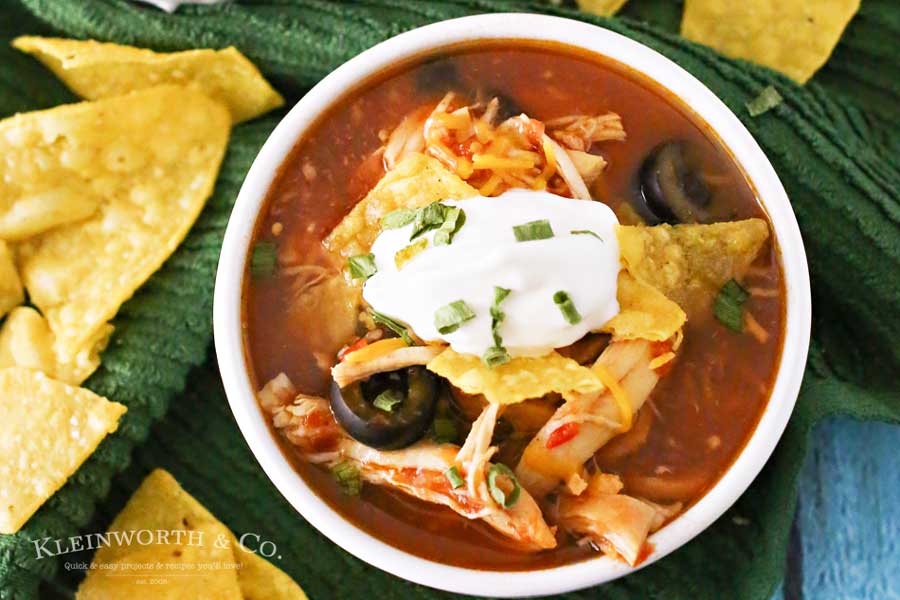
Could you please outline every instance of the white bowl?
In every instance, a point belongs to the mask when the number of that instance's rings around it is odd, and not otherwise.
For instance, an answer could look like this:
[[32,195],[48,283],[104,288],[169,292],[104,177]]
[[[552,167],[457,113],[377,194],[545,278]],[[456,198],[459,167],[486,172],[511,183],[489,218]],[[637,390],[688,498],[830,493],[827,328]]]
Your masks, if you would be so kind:
[[430,25],[396,36],[355,57],[330,74],[301,99],[274,130],[254,162],[242,186],[225,235],[215,287],[214,324],[217,355],[231,409],[250,448],[274,485],[304,518],[326,536],[356,557],[399,577],[428,586],[459,593],[513,597],[559,593],[607,582],[636,570],[623,563],[602,557],[560,567],[516,572],[479,571],[431,562],[394,548],[353,525],[319,499],[282,454],[255,399],[242,346],[241,307],[242,276],[254,226],[276,172],[306,129],[348,89],[398,61],[436,48],[467,41],[496,38],[558,41],[609,57],[645,75],[677,96],[714,130],[746,174],[768,214],[780,249],[786,285],[786,330],[783,351],[771,397],[752,436],[736,460],[715,486],[695,505],[651,537],[655,550],[641,566],[649,565],[685,544],[721,516],[749,486],[773,451],[789,419],[798,394],[806,360],[810,331],[811,305],[807,263],[799,229],[783,187],[765,155],[737,118],[710,90],[684,70],[652,49],[606,29],[571,20],[530,14],[493,14],[460,18]]

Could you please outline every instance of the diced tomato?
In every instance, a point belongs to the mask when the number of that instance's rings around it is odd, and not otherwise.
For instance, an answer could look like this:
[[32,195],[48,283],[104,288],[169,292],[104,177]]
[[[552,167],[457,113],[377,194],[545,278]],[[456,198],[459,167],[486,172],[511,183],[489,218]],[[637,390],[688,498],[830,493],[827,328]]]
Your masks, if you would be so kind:
[[341,349],[338,353],[337,357],[340,362],[343,362],[347,355],[368,345],[368,340],[363,337],[348,345]]
[[552,449],[566,443],[575,437],[579,431],[579,427],[577,423],[571,422],[573,423],[567,423],[554,430],[548,437],[546,444],[546,449]]

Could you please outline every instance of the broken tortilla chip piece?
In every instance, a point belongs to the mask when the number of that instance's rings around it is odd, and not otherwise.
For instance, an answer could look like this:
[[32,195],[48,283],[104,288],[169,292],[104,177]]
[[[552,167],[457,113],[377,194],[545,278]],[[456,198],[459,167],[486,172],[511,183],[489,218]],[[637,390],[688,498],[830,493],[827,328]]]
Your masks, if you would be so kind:
[[399,208],[418,208],[442,200],[467,198],[478,195],[477,191],[432,157],[421,154],[411,154],[381,178],[374,188],[363,198],[324,240],[325,247],[335,254],[344,258],[368,252],[382,228],[381,218]]
[[780,71],[800,83],[807,81],[827,60],[840,39],[842,32],[859,8],[860,0],[759,0],[744,2],[723,2],[719,0],[686,0],[681,26],[681,34],[688,39],[710,46],[728,56],[748,60]]
[[756,218],[739,221],[699,225],[620,226],[616,229],[622,264],[635,278],[651,286],[681,307],[690,318],[707,309],[724,284],[731,279],[741,279],[768,238],[769,232],[766,222]]
[[224,153],[231,124],[226,109],[196,90],[174,86],[160,86],[124,96],[14,116],[15,146],[58,157],[73,169],[73,192],[79,191],[82,177],[89,177],[91,187],[104,201],[91,218],[54,229],[20,244],[18,251],[22,277],[32,301],[45,316],[55,337],[55,353],[65,362],[72,362],[80,352],[95,345],[120,307],[173,252],[194,223],[211,192]]
[[[54,38],[24,36],[13,40],[13,47],[33,55],[50,69],[78,95],[93,100],[115,96],[163,84],[194,85],[208,96],[226,105],[235,123],[251,119],[284,104],[283,98],[269,84],[254,65],[233,46],[222,50],[202,49],[171,53],[157,53],[150,50],[115,44]],[[179,105],[173,105],[171,109],[181,109]]]
[[627,271],[623,270],[619,274],[617,286],[617,297],[620,307],[620,312],[602,327],[601,331],[612,334],[614,340],[642,339],[654,341],[663,341],[672,337],[685,323],[686,315],[680,307],[651,286],[638,280]]
[[100,353],[105,348],[113,328],[109,324],[98,330],[96,339],[91,341],[70,360],[60,360],[55,353],[54,336],[45,319],[34,308],[21,306],[13,310],[8,316],[0,329],[0,368],[23,367],[42,372],[54,379],[74,386],[81,385],[100,365]]
[[447,379],[455,386],[469,394],[483,394],[488,401],[499,404],[514,404],[530,398],[538,398],[552,392],[563,393],[573,391],[588,393],[599,391],[604,387],[597,375],[589,368],[578,364],[575,360],[566,358],[555,352],[541,357],[517,357],[503,365],[488,368],[479,356],[460,354],[448,348],[427,364],[427,369]]
[[[158,469],[147,476],[109,528],[108,536],[115,541],[128,537],[129,532],[151,531],[156,534],[152,544],[127,543],[99,547],[92,562],[105,567],[91,570],[81,585],[76,596],[78,600],[87,600],[125,597],[138,599],[175,598],[253,598],[305,600],[306,596],[292,579],[276,567],[241,546],[233,534],[204,507],[182,488],[168,472]],[[174,565],[182,575],[159,585],[149,586],[133,586],[134,582],[115,575],[125,569],[133,573],[135,565],[152,564]],[[222,568],[210,569],[199,566],[218,563]],[[237,568],[227,568],[223,565],[237,563]],[[164,540],[159,539],[160,532],[167,536]],[[165,575],[158,570],[155,575]]]
[[24,292],[21,281],[16,268],[11,248],[4,242],[0,239],[0,319],[14,308],[24,302]]
[[576,0],[580,10],[599,16],[610,16],[617,13],[628,0]]
[[43,373],[23,368],[0,369],[0,534],[16,533],[38,508],[58,490],[96,448],[106,435],[116,430],[120,416],[127,411],[125,406],[105,399],[87,390],[73,387],[51,379]]

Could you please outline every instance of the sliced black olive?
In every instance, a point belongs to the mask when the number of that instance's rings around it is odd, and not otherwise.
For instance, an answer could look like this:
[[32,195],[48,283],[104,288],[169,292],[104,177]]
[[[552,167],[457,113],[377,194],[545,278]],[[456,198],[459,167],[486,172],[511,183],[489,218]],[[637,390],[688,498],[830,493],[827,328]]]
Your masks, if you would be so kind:
[[705,222],[707,215],[706,207],[710,204],[711,196],[708,188],[702,178],[702,162],[696,152],[685,142],[667,142],[655,148],[643,162],[639,175],[639,191],[634,203],[634,207],[643,219],[651,226],[664,222],[673,224]]
[[[433,419],[439,391],[438,378],[420,365],[375,375],[366,380],[352,384],[342,389],[333,382],[331,396],[331,409],[338,423],[355,439],[373,448],[394,449],[406,447],[421,438],[429,428]],[[385,392],[400,400],[388,410],[376,407],[374,401]]]
[[445,56],[436,56],[423,64],[416,70],[415,79],[416,86],[420,91],[444,94],[449,90],[459,90],[461,86],[461,81],[457,70],[451,59]]

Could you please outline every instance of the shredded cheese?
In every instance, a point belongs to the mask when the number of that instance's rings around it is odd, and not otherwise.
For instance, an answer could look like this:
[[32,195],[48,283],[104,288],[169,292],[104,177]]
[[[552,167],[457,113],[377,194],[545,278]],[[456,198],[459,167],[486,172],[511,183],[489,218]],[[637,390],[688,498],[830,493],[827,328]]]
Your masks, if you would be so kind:
[[663,366],[673,360],[676,356],[674,352],[667,352],[651,360],[648,366],[649,370],[654,370],[659,368]]
[[632,405],[626,391],[622,388],[617,380],[601,365],[595,364],[592,368],[606,388],[609,390],[617,404],[622,418],[622,425],[621,430],[624,432],[631,429],[633,421],[633,414]]
[[383,339],[365,346],[348,354],[344,358],[344,362],[349,363],[359,363],[366,362],[387,354],[396,350],[408,346],[401,338],[390,338],[388,339]]
[[532,158],[526,156],[514,158],[509,158],[486,154],[477,154],[473,156],[472,165],[474,169],[481,170],[489,169],[494,170],[510,170],[529,169],[534,167],[534,162]]

